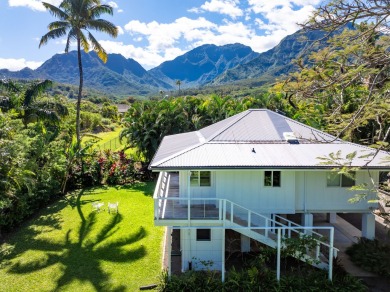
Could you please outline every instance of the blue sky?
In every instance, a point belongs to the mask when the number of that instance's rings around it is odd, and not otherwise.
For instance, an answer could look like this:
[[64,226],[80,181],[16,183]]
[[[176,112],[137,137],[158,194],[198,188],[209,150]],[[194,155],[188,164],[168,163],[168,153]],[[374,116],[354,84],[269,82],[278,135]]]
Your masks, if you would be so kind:
[[[319,0],[178,0],[104,0],[100,2],[110,4],[114,9],[114,16],[105,15],[101,16],[118,26],[120,33],[116,39],[96,33],[95,37],[99,40],[108,53],[119,53],[128,58],[133,58],[146,69],[152,68],[167,60],[171,60],[180,55],[200,45],[205,44],[223,45],[237,42],[250,46],[255,52],[262,52],[272,48],[279,43],[282,38],[298,30],[297,22],[303,22],[320,2]],[[45,10],[40,1],[36,0],[0,0],[0,68],[6,68],[12,70],[19,70],[27,66],[34,69],[55,54],[64,52],[65,44],[63,39],[49,41],[48,45],[38,48],[40,37],[47,32],[47,25],[55,19]],[[45,0],[51,4],[58,5],[62,0]]]

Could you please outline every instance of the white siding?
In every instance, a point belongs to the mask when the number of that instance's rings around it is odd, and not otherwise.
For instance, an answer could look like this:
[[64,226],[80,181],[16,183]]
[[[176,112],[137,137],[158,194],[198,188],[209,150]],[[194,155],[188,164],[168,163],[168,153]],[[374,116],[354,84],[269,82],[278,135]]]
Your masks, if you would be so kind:
[[[181,229],[181,235],[182,263],[182,270],[188,270],[188,262],[192,261],[192,268],[196,270],[206,269],[215,270],[221,270],[222,264],[222,251],[223,229],[211,229],[211,241],[196,241],[196,229]],[[200,261],[207,262],[213,261],[213,264],[210,266],[204,266]]]
[[[215,172],[211,172],[211,186],[209,187],[204,186],[200,187],[197,187],[191,186],[191,198],[215,198],[215,188],[216,190],[215,184],[216,186],[215,179]],[[187,197],[188,191],[188,187],[189,171],[180,171],[179,174],[179,179],[180,187],[179,185],[180,193],[180,197],[188,198]]]
[[[326,181],[327,172],[323,171],[311,172],[307,171],[307,172],[296,174],[296,194],[295,205],[298,212],[308,211],[309,212],[334,211],[339,212],[360,212],[369,210],[370,207],[376,207],[376,204],[371,204],[364,200],[358,203],[351,203],[347,201],[358,193],[364,193],[364,191],[352,191],[347,187],[327,187],[327,179]],[[356,173],[356,184],[358,185],[364,183],[370,184],[370,179],[367,171],[360,171]],[[374,181],[378,181],[378,171],[373,171],[372,173]],[[371,196],[369,198],[371,199],[375,196],[370,192]],[[305,204],[305,196],[306,198],[306,207]]]
[[268,187],[264,186],[264,171],[258,170],[244,171],[237,170],[235,171],[216,171],[216,191],[217,197],[227,199],[235,203],[243,206],[253,211],[260,213],[294,213],[295,209],[295,172],[291,171],[281,171],[281,187]]

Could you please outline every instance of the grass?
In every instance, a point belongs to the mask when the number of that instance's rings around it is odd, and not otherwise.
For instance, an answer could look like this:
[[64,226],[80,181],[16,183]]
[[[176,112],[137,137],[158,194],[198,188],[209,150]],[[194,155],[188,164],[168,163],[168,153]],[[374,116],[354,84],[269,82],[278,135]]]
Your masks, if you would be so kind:
[[[93,134],[93,136],[100,138],[102,140],[98,140],[98,142],[93,146],[98,147],[99,147],[108,142],[111,140],[118,138],[120,133],[123,130],[121,129],[123,128],[119,127],[114,130],[116,131],[105,132],[101,132],[97,134]],[[87,136],[83,138],[83,143],[93,139],[93,137]],[[113,150],[118,150],[116,149],[110,149]],[[123,147],[122,143],[121,146],[122,147]]]
[[[134,187],[112,188],[99,188],[91,190],[79,191],[67,197],[67,200],[60,200],[42,211],[36,218],[32,219],[10,236],[0,248],[0,291],[52,291],[56,290],[67,291],[138,291],[140,286],[157,283],[161,268],[163,228],[153,226],[153,207],[152,192],[154,187],[153,183],[135,185]],[[91,202],[104,202],[106,207],[108,202],[119,202],[119,214],[108,214],[107,210],[99,212],[92,212]]]
[[[95,145],[94,143],[94,147],[98,148],[104,146],[104,144],[116,138],[117,138],[119,139],[119,135],[123,128],[118,127],[115,131],[107,132],[103,132],[96,134],[93,135],[102,138]],[[118,139],[117,143],[121,146],[114,148],[116,147],[111,147],[112,149],[110,150],[114,151],[117,151],[124,148],[125,144],[125,140],[124,139],[121,145],[119,141]],[[124,151],[128,155],[136,155],[136,148],[129,148]],[[83,140],[83,143],[93,139],[93,137],[86,136]],[[109,145],[106,145],[107,146],[103,148],[105,149],[110,149]]]

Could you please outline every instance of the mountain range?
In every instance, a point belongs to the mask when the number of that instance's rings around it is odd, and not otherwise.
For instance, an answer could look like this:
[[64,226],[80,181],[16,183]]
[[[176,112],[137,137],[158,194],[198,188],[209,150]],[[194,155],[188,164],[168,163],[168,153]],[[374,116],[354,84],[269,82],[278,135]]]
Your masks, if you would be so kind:
[[[192,88],[207,85],[219,85],[237,81],[251,79],[255,80],[261,78],[271,81],[280,76],[296,70],[293,60],[302,57],[305,61],[310,52],[324,46],[324,41],[313,45],[313,40],[318,40],[324,36],[324,32],[318,31],[305,32],[301,30],[286,37],[275,47],[263,53],[256,53],[249,47],[238,43],[219,46],[209,44],[200,46],[170,61],[167,61],[148,71],[132,58],[128,59],[118,54],[108,54],[108,63],[103,63],[94,52],[82,54],[85,87],[116,95],[146,95],[155,93],[161,90],[174,90],[176,86],[176,80],[180,80],[181,88]],[[0,75],[6,78],[25,79],[49,79],[62,83],[77,85],[79,80],[78,74],[77,55],[76,50],[65,54],[56,54],[35,70],[27,68],[14,72],[4,69],[0,69]]]

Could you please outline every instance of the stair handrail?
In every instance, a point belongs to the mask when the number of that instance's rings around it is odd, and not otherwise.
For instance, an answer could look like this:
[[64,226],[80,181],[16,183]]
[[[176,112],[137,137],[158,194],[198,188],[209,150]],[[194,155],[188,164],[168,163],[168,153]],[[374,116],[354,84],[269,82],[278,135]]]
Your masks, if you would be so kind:
[[[296,229],[284,224],[273,219],[258,213],[251,210],[232,201],[226,199],[222,199],[231,204],[231,210],[233,210],[233,204],[240,208],[248,212],[248,219],[253,214],[262,218],[266,220],[267,224],[269,222],[276,224],[274,225],[279,225],[283,230],[287,229],[295,232],[301,235],[306,235],[297,229],[312,229],[319,228],[318,226],[302,226],[296,223],[278,215],[277,216],[288,222],[288,223],[298,228]],[[327,242],[314,238],[318,243],[327,247],[334,250],[335,255],[339,250],[332,245],[334,244],[328,244]],[[316,235],[320,238],[324,238],[325,236],[313,230],[309,232]],[[230,220],[226,219],[226,215],[224,216],[225,220],[232,221],[230,222],[234,223],[233,218],[234,215],[232,211],[231,215]],[[320,227],[322,229],[328,229],[330,230],[334,227],[329,226],[328,228],[324,227]],[[248,224],[249,225],[245,227],[251,228],[250,224],[250,220],[247,220]],[[224,211],[225,213],[228,211],[226,207]],[[288,239],[291,235],[290,232]],[[223,205],[226,206],[226,204]]]

